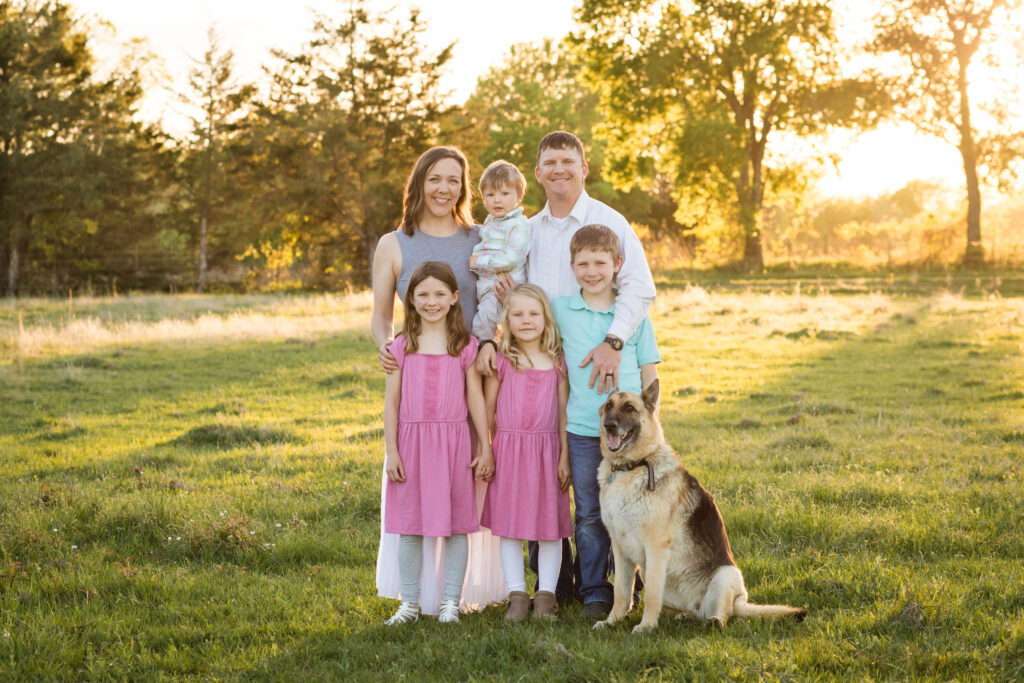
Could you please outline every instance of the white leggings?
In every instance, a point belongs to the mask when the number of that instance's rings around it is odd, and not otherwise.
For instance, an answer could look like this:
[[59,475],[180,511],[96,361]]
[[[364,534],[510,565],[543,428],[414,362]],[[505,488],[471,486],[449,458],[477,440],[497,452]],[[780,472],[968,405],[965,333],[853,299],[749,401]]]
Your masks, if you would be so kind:
[[[525,580],[523,556],[523,540],[501,537],[500,542],[500,557],[507,587],[509,591],[525,591]],[[554,593],[556,588],[557,581],[562,559],[561,541],[538,541],[538,590]]]
[[[416,535],[403,535],[399,539],[398,550],[399,570],[402,602],[419,605],[423,547],[423,537]],[[446,537],[444,542],[445,558],[445,588],[442,600],[460,602],[467,567],[468,553],[468,540],[465,534]]]

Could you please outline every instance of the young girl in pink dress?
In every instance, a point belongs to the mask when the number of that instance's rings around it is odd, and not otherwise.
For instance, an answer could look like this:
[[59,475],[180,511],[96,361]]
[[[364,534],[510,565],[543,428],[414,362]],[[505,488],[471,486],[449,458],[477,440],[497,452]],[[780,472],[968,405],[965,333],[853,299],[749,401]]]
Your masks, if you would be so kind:
[[387,485],[384,521],[385,531],[399,535],[398,559],[402,601],[398,610],[386,623],[392,625],[417,621],[421,610],[419,605],[423,536],[445,538],[445,587],[438,620],[457,623],[468,552],[467,535],[479,529],[473,476],[485,480],[493,476],[494,462],[487,439],[478,439],[477,454],[473,458],[467,410],[478,434],[488,434],[480,376],[474,366],[478,342],[468,333],[459,301],[456,279],[450,265],[429,260],[413,270],[405,299],[403,331],[389,347],[400,368],[387,376],[384,420]]
[[530,599],[525,590],[523,540],[538,540],[538,589],[533,601],[534,617],[554,617],[558,610],[554,593],[561,563],[561,539],[572,536],[568,490],[571,480],[565,419],[569,388],[559,335],[546,294],[536,285],[520,284],[511,290],[502,317],[503,336],[496,362],[498,376],[485,378],[484,392],[488,418],[496,417],[493,450],[496,468],[482,511],[481,524],[501,538],[500,553],[505,580],[510,592],[506,620],[521,621],[529,611]]

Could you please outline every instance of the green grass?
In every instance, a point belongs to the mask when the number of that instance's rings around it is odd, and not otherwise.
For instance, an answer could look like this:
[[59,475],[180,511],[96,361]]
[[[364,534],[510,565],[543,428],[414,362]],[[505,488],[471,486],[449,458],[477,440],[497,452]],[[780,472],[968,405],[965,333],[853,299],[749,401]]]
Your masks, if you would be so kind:
[[706,679],[1024,680],[1024,301],[997,290],[966,297],[946,292],[942,277],[926,292],[873,289],[841,293],[787,280],[753,286],[716,282],[706,290],[689,288],[673,274],[663,277],[652,317],[665,361],[661,367],[665,432],[685,464],[717,498],[752,600],[802,605],[811,611],[803,624],[733,620],[722,633],[666,618],[651,636],[631,636],[628,626],[594,633],[570,606],[556,623],[503,624],[501,606],[467,616],[454,628],[429,619],[398,629],[381,625],[396,604],[375,596],[383,383],[368,332],[369,297],[126,297],[72,302],[30,300],[0,305],[0,679],[160,678],[609,680]]

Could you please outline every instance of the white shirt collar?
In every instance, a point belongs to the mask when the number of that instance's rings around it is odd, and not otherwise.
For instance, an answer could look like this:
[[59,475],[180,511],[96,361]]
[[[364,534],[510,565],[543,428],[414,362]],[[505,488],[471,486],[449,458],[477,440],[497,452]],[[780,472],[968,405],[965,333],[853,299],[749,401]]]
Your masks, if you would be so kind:
[[[584,188],[567,217],[572,217],[582,226],[585,220],[590,198]],[[554,220],[560,220],[553,216],[550,210],[550,203],[546,202],[544,207],[539,215],[547,219]]]

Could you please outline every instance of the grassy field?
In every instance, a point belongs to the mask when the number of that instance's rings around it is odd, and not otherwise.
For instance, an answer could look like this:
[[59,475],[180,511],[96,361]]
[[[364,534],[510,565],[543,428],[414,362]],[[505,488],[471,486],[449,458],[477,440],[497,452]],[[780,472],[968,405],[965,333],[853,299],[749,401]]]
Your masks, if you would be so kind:
[[503,607],[491,607],[453,627],[430,619],[397,630],[381,625],[396,604],[375,596],[373,577],[379,519],[383,384],[368,331],[369,296],[224,297],[140,296],[74,301],[26,300],[0,304],[0,679],[144,679],[155,678],[611,680],[716,679],[1023,680],[1024,656],[1024,302],[1012,277],[928,278],[763,279],[685,287],[686,272],[662,276],[652,316],[665,362],[660,367],[666,433],[686,466],[715,494],[753,601],[790,603],[810,610],[804,623],[731,622],[723,632],[666,619],[651,636],[631,636],[627,626],[595,633],[572,606],[554,623],[503,624]]

